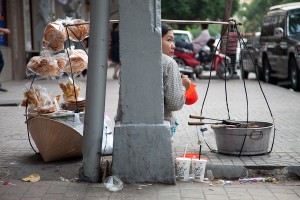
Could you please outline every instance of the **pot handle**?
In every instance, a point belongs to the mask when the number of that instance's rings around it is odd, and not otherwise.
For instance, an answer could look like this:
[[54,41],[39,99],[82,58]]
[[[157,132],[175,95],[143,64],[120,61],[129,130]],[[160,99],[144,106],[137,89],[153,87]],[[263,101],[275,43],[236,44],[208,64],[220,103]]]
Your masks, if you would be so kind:
[[[261,130],[255,130],[250,134],[249,138],[253,140],[259,140],[263,138],[263,131]],[[254,134],[254,133],[258,133],[259,134]]]

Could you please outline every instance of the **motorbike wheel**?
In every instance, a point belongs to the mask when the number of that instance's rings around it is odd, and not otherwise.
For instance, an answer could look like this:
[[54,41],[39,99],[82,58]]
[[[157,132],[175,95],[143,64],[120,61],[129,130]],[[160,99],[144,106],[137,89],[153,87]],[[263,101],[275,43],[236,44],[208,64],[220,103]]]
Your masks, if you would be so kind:
[[181,58],[175,57],[174,58],[174,59],[176,62],[181,73],[187,75],[188,75],[188,77],[194,80],[195,80],[194,74],[193,71],[189,72],[184,69],[187,67],[185,63]]
[[182,67],[186,66],[184,61],[182,59],[178,58],[174,58],[174,59],[177,63],[179,67]]
[[233,68],[229,67],[226,67],[224,61],[222,61],[218,63],[217,74],[221,79],[225,80],[225,77],[227,81],[228,80],[232,78],[233,76],[234,71]]

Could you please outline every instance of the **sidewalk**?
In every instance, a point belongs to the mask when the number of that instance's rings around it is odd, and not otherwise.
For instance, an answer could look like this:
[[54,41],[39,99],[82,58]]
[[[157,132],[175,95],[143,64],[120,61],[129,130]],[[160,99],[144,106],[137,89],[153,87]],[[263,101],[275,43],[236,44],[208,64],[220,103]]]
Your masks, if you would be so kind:
[[[262,83],[262,87],[275,120],[276,134],[273,150],[269,155],[249,156],[240,156],[225,155],[212,152],[206,144],[202,146],[202,157],[208,159],[207,168],[212,170],[215,177],[225,180],[235,180],[246,175],[250,177],[267,176],[275,177],[280,180],[280,184],[256,183],[249,183],[241,184],[235,181],[230,185],[216,185],[210,186],[206,183],[178,182],[176,186],[154,185],[145,186],[142,190],[138,190],[139,185],[124,185],[123,190],[113,193],[107,191],[103,184],[85,183],[78,183],[70,181],[61,181],[65,179],[76,179],[81,165],[81,159],[74,159],[60,162],[44,163],[40,157],[32,150],[28,141],[24,113],[24,108],[15,106],[0,106],[1,111],[0,122],[1,129],[0,140],[0,180],[7,179],[17,185],[0,185],[0,199],[110,199],[290,199],[300,199],[300,191],[299,182],[294,182],[295,174],[299,175],[300,149],[299,143],[300,117],[300,93],[295,92],[276,86]],[[195,121],[189,118],[189,114],[200,115],[203,100],[207,86],[208,79],[196,80],[199,98],[198,102],[191,106],[186,106],[176,114],[180,124],[174,137],[173,146],[174,156],[182,155],[186,146],[189,153],[198,153],[199,147],[196,127],[188,125],[187,121]],[[225,96],[224,81],[213,79],[210,84],[202,115],[206,117],[221,119],[228,119]],[[273,122],[265,100],[255,79],[246,80],[249,111],[249,120]],[[228,101],[231,119],[246,120],[246,99],[242,80],[229,80],[227,84]],[[0,92],[0,104],[11,102],[19,102],[23,99],[22,88],[32,80],[2,82],[3,87],[9,92]],[[118,82],[111,78],[112,72],[111,67],[108,72],[106,95],[106,103],[105,112],[113,120],[116,111],[118,95]],[[53,92],[60,93],[59,82],[64,80],[39,80],[34,83],[42,85]],[[214,133],[207,124],[208,131],[204,133],[207,142],[212,149],[217,149]],[[24,183],[19,180],[33,173],[38,173],[42,177],[41,181],[34,183]],[[85,78],[79,78],[78,81],[82,89],[85,88]]]

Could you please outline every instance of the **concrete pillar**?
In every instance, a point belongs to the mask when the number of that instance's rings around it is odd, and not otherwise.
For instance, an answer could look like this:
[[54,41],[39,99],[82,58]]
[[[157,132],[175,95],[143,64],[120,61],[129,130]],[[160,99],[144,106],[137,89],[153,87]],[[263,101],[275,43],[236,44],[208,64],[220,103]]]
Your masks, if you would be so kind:
[[121,180],[127,183],[147,182],[171,184],[175,184],[175,177],[170,136],[170,124],[164,123],[163,110],[164,110],[162,72],[161,63],[160,0],[123,0],[119,1],[120,37],[121,72],[120,91],[120,101],[122,108],[122,116],[121,123],[115,127],[112,173],[119,176]]

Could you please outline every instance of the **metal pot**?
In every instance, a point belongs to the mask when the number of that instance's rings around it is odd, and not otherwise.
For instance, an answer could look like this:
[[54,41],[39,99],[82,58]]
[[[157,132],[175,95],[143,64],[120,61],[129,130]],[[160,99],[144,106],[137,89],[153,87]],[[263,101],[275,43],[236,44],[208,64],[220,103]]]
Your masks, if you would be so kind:
[[234,155],[255,155],[264,154],[268,152],[269,145],[271,132],[274,127],[272,123],[251,121],[250,123],[258,126],[254,128],[233,128],[229,126],[216,126],[212,125],[212,128],[215,134],[216,141],[217,147],[219,153]]

